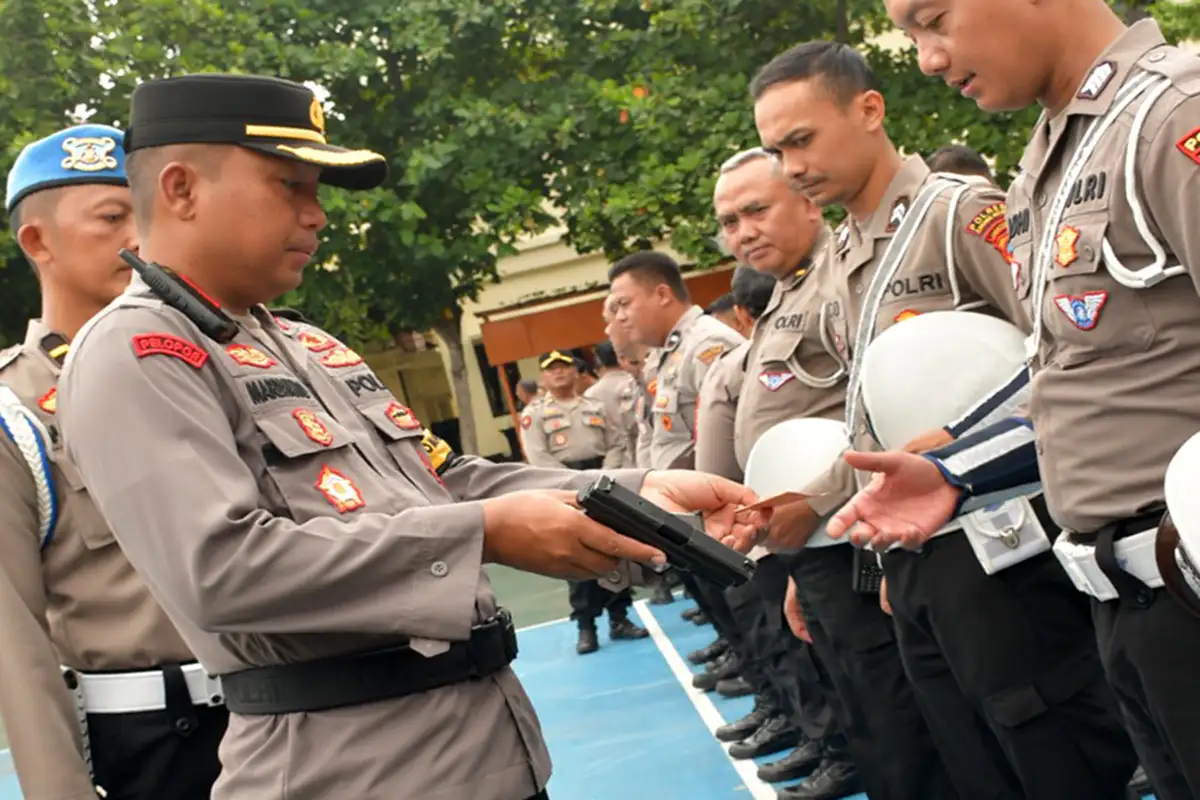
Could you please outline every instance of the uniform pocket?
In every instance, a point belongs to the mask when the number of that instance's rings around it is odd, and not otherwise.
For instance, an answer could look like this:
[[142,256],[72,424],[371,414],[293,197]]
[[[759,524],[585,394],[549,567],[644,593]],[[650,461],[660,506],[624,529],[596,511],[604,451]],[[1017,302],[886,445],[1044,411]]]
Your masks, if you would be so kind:
[[353,450],[354,436],[318,406],[305,406],[292,408],[280,407],[255,418],[255,425],[265,440],[261,449],[267,471],[287,505],[292,518],[298,522],[318,516],[327,516],[329,505],[342,514],[349,514],[366,507],[369,500],[363,482],[371,479],[371,467]]

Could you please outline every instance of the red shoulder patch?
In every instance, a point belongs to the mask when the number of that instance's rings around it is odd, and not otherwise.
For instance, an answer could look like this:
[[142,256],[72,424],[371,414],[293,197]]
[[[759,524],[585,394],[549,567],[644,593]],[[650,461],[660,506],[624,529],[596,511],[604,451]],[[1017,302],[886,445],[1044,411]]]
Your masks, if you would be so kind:
[[138,359],[153,355],[164,355],[176,357],[194,368],[199,369],[207,362],[209,355],[204,349],[193,343],[174,335],[162,333],[153,333],[133,336],[132,341],[133,350]]
[[363,363],[363,359],[354,351],[348,348],[339,346],[331,351],[321,359],[321,364],[330,368],[343,368],[357,365]]
[[38,406],[46,413],[52,415],[56,414],[57,396],[57,388],[53,387],[38,400]]
[[1006,210],[1006,203],[1002,201],[990,205],[985,208],[971,220],[967,227],[969,233],[979,236],[984,236],[985,232],[997,221],[1005,218]]
[[1200,127],[1198,127],[1179,140],[1176,147],[1186,156],[1200,166]]

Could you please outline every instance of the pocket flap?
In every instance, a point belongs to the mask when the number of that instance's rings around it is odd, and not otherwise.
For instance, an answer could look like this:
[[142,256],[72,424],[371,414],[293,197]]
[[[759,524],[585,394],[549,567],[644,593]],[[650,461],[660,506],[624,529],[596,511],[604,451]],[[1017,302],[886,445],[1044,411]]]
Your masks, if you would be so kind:
[[386,441],[394,441],[423,436],[424,426],[407,406],[393,400],[385,402],[377,402],[359,407],[360,412],[372,422]]
[[255,419],[257,426],[276,448],[287,458],[294,458],[338,448],[353,443],[353,435],[320,408],[307,406],[288,410],[282,409]]

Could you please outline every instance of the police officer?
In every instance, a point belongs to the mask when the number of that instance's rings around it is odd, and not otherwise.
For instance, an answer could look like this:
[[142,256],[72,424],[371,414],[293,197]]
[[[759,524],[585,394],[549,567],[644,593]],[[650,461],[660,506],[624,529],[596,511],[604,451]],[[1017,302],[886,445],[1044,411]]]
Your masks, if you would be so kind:
[[[1026,302],[1035,322],[1028,352],[1034,377],[1028,417],[1006,419],[920,459],[899,454],[849,456],[859,468],[882,472],[868,501],[857,497],[830,526],[837,533],[863,518],[857,539],[915,546],[960,508],[968,510],[992,489],[1041,479],[1052,514],[1065,530],[1054,549],[1077,588],[1091,596],[1099,651],[1143,765],[1159,798],[1190,798],[1200,795],[1200,696],[1188,678],[1200,665],[1200,624],[1166,593],[1153,553],[1154,530],[1163,506],[1163,477],[1173,452],[1200,427],[1193,388],[1199,369],[1195,265],[1200,253],[1195,185],[1200,171],[1200,59],[1167,45],[1152,19],[1126,27],[1102,0],[1065,0],[1051,5],[1021,2],[1006,9],[1003,27],[980,2],[947,0],[933,9],[902,0],[888,1],[888,11],[917,41],[922,69],[943,78],[987,110],[1015,109],[1037,101],[1044,107],[1008,196],[1008,218],[1017,294]],[[1070,35],[1070,49],[1052,45]]]
[[[138,266],[144,276],[79,332],[60,382],[58,415],[67,446],[122,548],[209,672],[220,676],[231,718],[213,799],[287,795],[294,800],[343,797],[380,800],[404,797],[509,800],[544,796],[550,765],[536,716],[509,664],[516,652],[511,617],[498,607],[481,565],[489,561],[567,579],[605,575],[622,558],[661,564],[662,554],[595,524],[570,503],[599,473],[541,469],[456,456],[396,400],[353,350],[317,327],[272,318],[260,303],[298,285],[326,220],[318,200],[319,182],[352,189],[378,186],[388,173],[383,156],[328,143],[320,101],[302,84],[254,76],[207,74],[144,82],[135,89],[125,144],[142,256],[178,271]],[[753,501],[754,494],[710,475],[616,471],[612,477],[674,513],[701,505],[715,534],[764,520],[729,525],[736,505]]]
[[118,547],[64,446],[56,418],[58,379],[70,345],[82,325],[125,289],[131,272],[116,254],[120,248],[137,246],[120,131],[103,125],[78,125],[27,145],[8,174],[6,200],[14,237],[37,273],[42,291],[42,316],[29,322],[25,341],[0,354],[0,380],[6,385],[0,405],[0,623],[0,705],[10,738],[17,774],[26,799],[95,797],[97,785],[112,799],[207,798],[219,771],[217,749],[228,719],[220,695]]
[[[634,415],[634,401],[638,390],[636,377],[622,367],[620,359],[611,341],[603,341],[594,348],[601,372],[598,381],[584,393],[585,397],[598,400],[604,405],[607,419],[617,427],[621,449],[620,467],[636,467],[636,419]],[[631,434],[633,438],[633,446],[629,447]]]
[[[539,363],[547,388],[546,394],[526,407],[521,418],[522,438],[528,462],[532,466],[581,470],[620,468],[624,453],[619,430],[610,420],[603,402],[576,394],[577,362],[568,351],[555,350],[541,356]],[[595,620],[608,609],[610,638],[614,640],[646,638],[649,632],[629,621],[628,611],[632,603],[631,589],[627,588],[615,593],[603,588],[594,580],[568,581],[571,618],[578,626],[577,654],[593,653],[599,648]]]
[[[1079,604],[1049,548],[1030,548],[1026,560],[988,575],[961,529],[927,542],[920,554],[898,549],[881,556],[898,643],[930,730],[960,794],[972,797],[1059,797],[1072,792],[1089,797],[1120,797],[1137,764],[1132,749],[1122,735],[1114,698],[1103,680],[1087,608]],[[1027,331],[1030,324],[1013,290],[1003,194],[989,184],[931,173],[919,155],[903,160],[883,130],[884,104],[865,59],[848,46],[813,41],[789,50],[765,66],[753,83],[756,119],[764,144],[778,151],[787,175],[820,205],[842,204],[850,211],[836,247],[835,264],[845,277],[844,296],[856,364],[848,389],[846,420],[858,448],[878,446],[860,400],[862,356],[875,337],[907,319],[929,311],[966,310],[1001,316]],[[981,404],[990,411],[1010,405],[1027,384],[1024,366]],[[951,425],[944,438],[961,435],[987,420],[981,411]],[[1075,747],[1068,753],[1052,751],[1045,745],[1067,729]],[[1029,506],[1031,516],[1039,510],[1055,534],[1039,498]],[[789,133],[800,128],[811,138],[803,143]],[[1038,703],[1021,700],[1036,693]]]

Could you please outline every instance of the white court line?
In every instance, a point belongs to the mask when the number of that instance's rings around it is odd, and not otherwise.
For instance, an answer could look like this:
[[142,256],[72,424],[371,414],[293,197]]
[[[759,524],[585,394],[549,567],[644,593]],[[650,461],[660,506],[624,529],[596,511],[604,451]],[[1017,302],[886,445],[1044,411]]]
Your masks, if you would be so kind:
[[[647,607],[645,599],[634,603],[634,608],[669,667],[711,734],[715,734],[716,729],[726,722],[707,694],[692,686],[692,673],[659,624]],[[757,764],[752,760],[733,759],[727,752],[732,744],[718,742],[754,800],[775,800],[778,791],[757,777]]]
[[517,633],[555,625],[569,620],[569,617],[563,617],[538,623],[516,629]]

